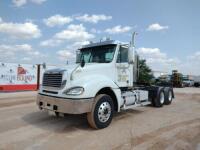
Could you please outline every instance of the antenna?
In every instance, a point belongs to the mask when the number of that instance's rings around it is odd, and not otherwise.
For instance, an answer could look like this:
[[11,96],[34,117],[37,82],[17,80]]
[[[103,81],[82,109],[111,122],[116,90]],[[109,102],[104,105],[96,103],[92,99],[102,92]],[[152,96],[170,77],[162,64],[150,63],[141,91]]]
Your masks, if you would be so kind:
[[46,70],[46,63],[44,61],[42,65],[44,70],[45,68]]
[[106,41],[108,41],[112,39],[110,37],[106,37]]
[[101,38],[100,40],[100,44],[102,42],[103,38]]

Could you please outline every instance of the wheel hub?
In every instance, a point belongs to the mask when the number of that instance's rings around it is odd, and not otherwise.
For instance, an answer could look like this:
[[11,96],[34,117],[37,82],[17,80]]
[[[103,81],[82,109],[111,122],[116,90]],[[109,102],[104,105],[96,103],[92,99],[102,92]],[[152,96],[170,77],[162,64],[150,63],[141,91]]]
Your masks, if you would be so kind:
[[104,115],[107,115],[108,114],[108,110],[107,107],[104,111]]
[[164,98],[165,100],[164,96],[164,92],[161,92],[160,95],[160,103],[163,104],[164,102]]
[[108,121],[109,117],[110,119],[111,111],[111,107],[109,103],[107,102],[103,102],[100,106],[98,110],[98,117],[99,121],[104,122]]
[[169,99],[167,100],[172,101],[172,93],[173,92],[169,91]]

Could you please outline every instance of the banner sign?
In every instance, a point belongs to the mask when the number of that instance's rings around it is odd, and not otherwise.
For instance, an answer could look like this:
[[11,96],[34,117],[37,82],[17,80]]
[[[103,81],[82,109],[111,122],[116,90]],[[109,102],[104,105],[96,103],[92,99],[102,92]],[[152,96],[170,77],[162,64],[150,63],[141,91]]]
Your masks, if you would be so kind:
[[[37,65],[25,64],[6,63],[0,62],[0,91],[12,91],[31,90],[37,90],[37,78],[38,72],[37,74],[38,67]],[[43,65],[40,65],[40,80],[39,82],[41,85],[42,81],[42,77],[45,70],[48,69],[56,68],[58,66],[49,65],[44,68]]]
[[1,63],[0,61],[0,85],[4,85],[21,84],[36,84],[37,82],[37,67],[36,65],[22,64],[5,63]]

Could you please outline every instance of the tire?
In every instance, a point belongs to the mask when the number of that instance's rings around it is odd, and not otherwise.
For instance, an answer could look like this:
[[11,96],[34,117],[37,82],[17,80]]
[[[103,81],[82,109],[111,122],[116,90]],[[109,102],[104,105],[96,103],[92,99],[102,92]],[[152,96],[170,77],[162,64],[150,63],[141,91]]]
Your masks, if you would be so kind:
[[166,105],[170,105],[172,101],[173,97],[173,90],[170,88],[166,88],[165,91],[165,99],[164,104]]
[[109,95],[103,94],[99,94],[101,95],[97,95],[95,99],[95,103],[94,104],[91,112],[87,113],[87,118],[89,125],[93,128],[97,129],[101,129],[105,128],[109,126],[111,122],[113,117],[114,105],[112,99]]
[[157,96],[154,98],[153,103],[155,107],[162,107],[164,103],[165,99],[165,93],[163,88],[159,90],[158,89]]
[[61,117],[59,115],[59,112],[55,112],[55,116],[57,117]]

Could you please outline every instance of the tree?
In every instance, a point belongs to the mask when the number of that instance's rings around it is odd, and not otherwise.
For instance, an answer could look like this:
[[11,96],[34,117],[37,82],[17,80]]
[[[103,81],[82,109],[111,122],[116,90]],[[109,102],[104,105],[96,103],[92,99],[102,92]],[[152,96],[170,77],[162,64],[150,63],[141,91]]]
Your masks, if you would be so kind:
[[139,77],[138,82],[142,84],[150,84],[152,80],[154,77],[152,71],[148,65],[146,64],[146,60],[144,59],[140,59],[139,62]]

